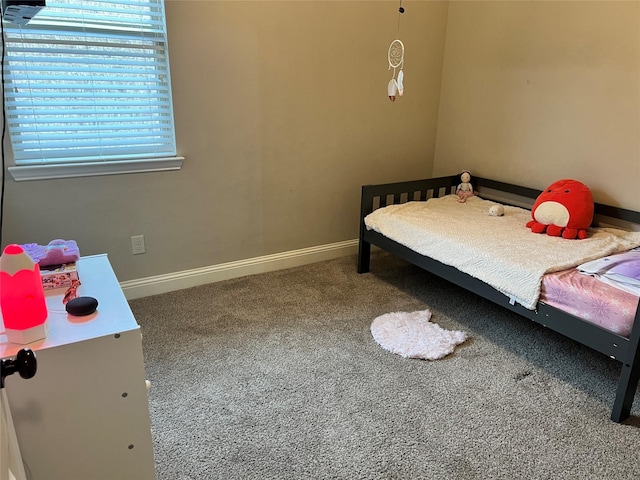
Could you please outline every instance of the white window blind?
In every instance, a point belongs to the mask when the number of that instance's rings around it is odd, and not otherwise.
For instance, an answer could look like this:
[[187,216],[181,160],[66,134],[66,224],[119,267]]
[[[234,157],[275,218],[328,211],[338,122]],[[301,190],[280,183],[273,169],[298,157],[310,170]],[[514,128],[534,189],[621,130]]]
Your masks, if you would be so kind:
[[133,160],[174,156],[176,151],[163,0],[88,1],[84,0],[47,0],[47,6],[25,26],[5,22],[5,95],[7,123],[17,166]]

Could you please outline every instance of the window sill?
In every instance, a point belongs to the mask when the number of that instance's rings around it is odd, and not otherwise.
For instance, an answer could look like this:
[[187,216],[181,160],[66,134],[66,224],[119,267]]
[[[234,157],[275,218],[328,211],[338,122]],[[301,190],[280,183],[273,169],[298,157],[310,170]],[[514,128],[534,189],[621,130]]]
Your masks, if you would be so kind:
[[167,157],[162,158],[127,160],[115,161],[44,165],[12,166],[7,168],[15,181],[24,181],[54,179],[94,176],[151,172],[181,170],[184,157]]

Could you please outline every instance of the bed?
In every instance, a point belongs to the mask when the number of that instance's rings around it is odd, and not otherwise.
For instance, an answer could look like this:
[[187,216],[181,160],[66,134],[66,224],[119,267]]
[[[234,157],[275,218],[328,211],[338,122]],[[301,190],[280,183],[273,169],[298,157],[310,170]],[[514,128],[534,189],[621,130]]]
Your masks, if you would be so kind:
[[[637,296],[627,296],[625,300],[630,313],[624,326],[619,328],[601,324],[566,305],[571,302],[547,299],[547,295],[554,289],[554,284],[539,281],[535,290],[536,279],[529,282],[534,290],[523,292],[508,292],[499,285],[495,286],[491,280],[486,281],[472,268],[482,268],[482,260],[459,270],[454,262],[436,260],[427,253],[431,247],[428,241],[416,246],[406,241],[396,241],[377,230],[373,217],[380,209],[418,208],[429,201],[448,202],[460,181],[460,175],[378,185],[362,186],[358,259],[357,264],[358,273],[369,272],[372,245],[399,257],[518,314],[583,344],[621,363],[621,371],[611,415],[612,421],[620,423],[629,418],[640,376],[640,302]],[[508,209],[512,207],[520,210],[529,208],[541,192],[535,189],[474,176],[473,184],[480,201],[496,202]],[[599,227],[632,231],[640,230],[640,213],[622,208],[596,203],[594,221]],[[563,274],[582,275],[573,268],[583,261],[578,261],[573,265],[556,265],[548,275],[557,277]],[[585,240],[557,240],[574,246]],[[530,238],[548,236],[533,234],[524,228]],[[588,252],[586,260],[593,260],[593,252]],[[536,291],[536,299],[531,300],[532,291]],[[603,251],[601,256],[610,255],[610,251]]]

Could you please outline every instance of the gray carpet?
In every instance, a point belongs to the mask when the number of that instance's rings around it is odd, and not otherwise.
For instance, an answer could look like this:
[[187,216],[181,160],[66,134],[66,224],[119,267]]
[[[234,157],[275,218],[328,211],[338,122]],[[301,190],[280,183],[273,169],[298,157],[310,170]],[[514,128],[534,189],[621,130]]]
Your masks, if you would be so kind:
[[[637,479],[640,447],[639,395],[629,421],[618,425],[609,420],[619,369],[618,363],[386,254],[376,253],[369,274],[357,275],[354,256],[130,301],[132,309],[142,328],[147,375],[152,384],[149,398],[158,480],[218,479]],[[433,311],[432,321],[447,329],[465,331],[471,337],[451,355],[435,362],[405,359],[380,348],[369,333],[372,320],[383,313],[426,309]]]

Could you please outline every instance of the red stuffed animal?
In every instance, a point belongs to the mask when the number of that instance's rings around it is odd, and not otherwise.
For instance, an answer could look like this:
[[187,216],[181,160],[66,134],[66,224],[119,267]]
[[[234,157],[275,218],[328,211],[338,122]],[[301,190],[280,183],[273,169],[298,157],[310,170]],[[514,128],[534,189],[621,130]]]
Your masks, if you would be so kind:
[[587,230],[593,221],[594,209],[594,203],[592,195],[588,187],[580,182],[572,179],[562,179],[553,183],[539,195],[534,203],[531,211],[532,219],[525,225],[535,233],[546,233],[551,236],[561,236],[566,239],[583,239],[587,237]]

